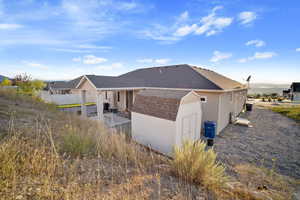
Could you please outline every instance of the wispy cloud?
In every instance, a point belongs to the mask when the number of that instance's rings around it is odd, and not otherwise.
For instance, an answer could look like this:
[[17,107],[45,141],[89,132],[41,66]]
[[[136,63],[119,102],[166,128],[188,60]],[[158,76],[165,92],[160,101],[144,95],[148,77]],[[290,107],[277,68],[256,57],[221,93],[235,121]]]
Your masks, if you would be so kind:
[[212,59],[211,57],[210,62],[212,62],[216,63],[222,60],[229,59],[231,56],[232,58],[232,53],[225,52],[215,51],[213,53]]
[[124,67],[123,63],[119,62],[115,62],[117,63],[113,63],[109,65],[103,65],[95,67],[96,70],[107,70],[109,71],[114,70],[118,70]]
[[[10,2],[0,0],[0,23],[0,45],[44,45],[54,46],[59,51],[69,51],[73,49],[70,45],[77,45],[73,51],[77,51],[76,48],[94,50],[109,51],[109,47],[90,45],[90,44],[101,40],[105,37],[124,30],[122,28],[129,24],[130,21],[129,16],[143,9],[143,5],[135,1],[105,0],[63,0],[59,3],[52,3],[52,1],[35,1],[31,4],[27,4],[19,2],[15,2],[10,6],[14,8],[14,12],[9,12],[7,8],[5,11],[1,9],[1,4],[5,9]],[[1,30],[9,30],[18,29],[18,31],[10,35],[1,31]],[[37,21],[46,21],[45,26],[41,26]]]
[[241,24],[246,25],[251,23],[257,18],[257,14],[254,12],[249,11],[246,11],[239,13],[238,18]]
[[246,46],[251,46],[252,45],[257,47],[261,47],[266,45],[266,43],[264,41],[260,40],[251,40],[245,43]]
[[98,57],[94,55],[87,55],[82,58],[80,57],[76,57],[71,60],[74,62],[82,62],[84,64],[89,64],[87,65],[93,64],[91,65],[102,63],[107,61],[107,59],[106,58]]
[[45,70],[50,68],[48,67],[47,66],[37,62],[33,61],[31,61],[23,60],[22,63],[29,67],[31,67],[39,69],[44,69]]
[[151,58],[145,58],[143,59],[138,59],[137,62],[141,63],[156,64],[166,64],[170,62],[172,60],[168,58],[153,59]]
[[185,22],[189,17],[189,13],[186,11],[179,16],[175,22],[171,25],[164,25],[156,24],[152,27],[142,32],[145,37],[155,40],[165,41],[169,41],[169,43],[175,42],[190,34],[210,36],[222,32],[224,28],[225,28],[232,24],[234,18],[230,17],[223,17],[217,16],[216,12],[224,7],[221,6],[215,6],[207,16],[201,18],[199,22],[189,24]]
[[18,29],[23,27],[23,25],[17,24],[12,24],[2,23],[4,24],[0,24],[0,30],[13,30]]
[[296,51],[299,52],[300,52],[300,48],[297,48]]
[[243,63],[253,60],[265,59],[269,59],[277,55],[277,53],[273,52],[256,52],[254,55],[247,58],[242,58],[238,60],[238,62]]

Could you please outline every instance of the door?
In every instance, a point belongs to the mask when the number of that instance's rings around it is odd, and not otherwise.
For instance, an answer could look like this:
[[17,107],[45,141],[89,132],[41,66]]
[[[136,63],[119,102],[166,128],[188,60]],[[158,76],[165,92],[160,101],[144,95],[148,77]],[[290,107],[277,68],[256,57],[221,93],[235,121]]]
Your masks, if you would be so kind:
[[131,111],[133,104],[133,91],[126,91],[126,109],[129,111]]
[[182,120],[182,126],[181,141],[190,140],[196,140],[197,128],[197,114],[195,113],[183,117]]

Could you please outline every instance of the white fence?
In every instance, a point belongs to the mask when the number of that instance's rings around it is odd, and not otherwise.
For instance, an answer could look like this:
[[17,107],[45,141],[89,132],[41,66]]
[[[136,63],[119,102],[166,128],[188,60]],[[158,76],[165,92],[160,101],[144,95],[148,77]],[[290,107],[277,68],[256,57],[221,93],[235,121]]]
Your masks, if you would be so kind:
[[[80,104],[81,102],[81,95],[79,94],[50,94],[46,91],[41,91],[39,95],[44,101],[50,103],[54,103],[58,105],[71,104]],[[86,102],[96,102],[96,97],[95,95],[87,94],[86,98]]]

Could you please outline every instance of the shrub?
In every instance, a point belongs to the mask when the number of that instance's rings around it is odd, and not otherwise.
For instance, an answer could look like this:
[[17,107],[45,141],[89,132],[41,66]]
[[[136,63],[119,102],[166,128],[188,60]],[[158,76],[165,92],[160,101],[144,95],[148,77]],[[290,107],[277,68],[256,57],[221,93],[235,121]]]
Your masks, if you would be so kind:
[[67,153],[71,155],[76,157],[78,156],[91,155],[95,154],[96,150],[96,142],[94,138],[90,135],[84,135],[84,136],[78,133],[74,132],[70,132],[64,135],[63,136],[63,140],[61,148],[61,150],[63,153]]
[[210,189],[218,189],[223,187],[227,181],[228,178],[225,174],[225,167],[221,164],[216,161],[216,154],[213,149],[205,150],[206,145],[204,141],[199,141],[195,143],[191,141],[185,141],[181,147],[175,147],[174,152],[174,160],[171,161],[171,167],[174,173],[178,176],[188,181],[194,182],[200,184],[201,184]]

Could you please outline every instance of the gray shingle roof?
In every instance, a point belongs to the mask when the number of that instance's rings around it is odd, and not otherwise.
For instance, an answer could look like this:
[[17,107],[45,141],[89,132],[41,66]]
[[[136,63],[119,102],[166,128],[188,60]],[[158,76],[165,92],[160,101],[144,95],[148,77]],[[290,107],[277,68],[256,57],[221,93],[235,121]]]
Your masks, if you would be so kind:
[[118,88],[137,87],[145,87],[145,83],[144,80],[136,78],[128,78],[109,76],[102,76],[90,75],[86,75],[87,78],[98,88]]
[[300,92],[300,82],[293,82],[291,86],[292,92]]
[[72,89],[76,88],[77,85],[80,81],[82,77],[83,76],[81,76],[77,78],[69,81],[54,81],[49,83],[49,86],[54,89]]
[[139,87],[144,87],[167,88],[195,89],[212,90],[225,90],[230,89],[245,88],[245,86],[238,82],[228,78],[210,70],[205,69],[192,66],[185,64],[180,65],[164,66],[160,67],[144,68],[135,70],[116,77],[114,76],[107,76],[85,75],[97,88],[116,88]]

